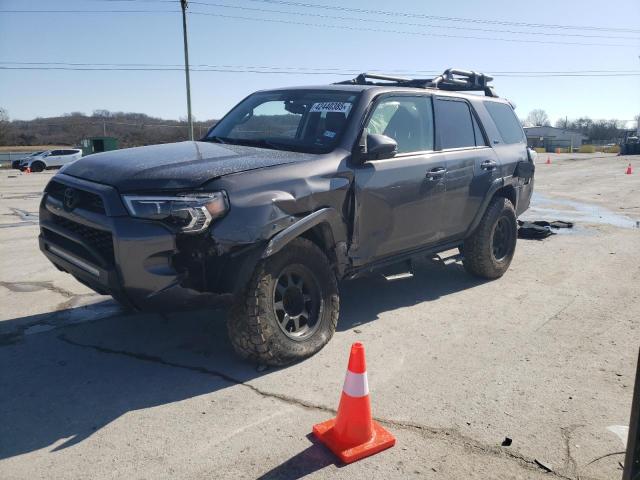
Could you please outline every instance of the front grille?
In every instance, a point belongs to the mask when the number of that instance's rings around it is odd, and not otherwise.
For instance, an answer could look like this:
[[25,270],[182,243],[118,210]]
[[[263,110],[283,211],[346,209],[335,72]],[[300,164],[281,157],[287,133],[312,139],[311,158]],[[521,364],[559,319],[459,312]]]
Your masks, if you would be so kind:
[[[73,188],[79,195],[79,200],[75,208],[82,208],[96,213],[105,214],[105,207],[102,198],[97,194],[83,190]],[[71,188],[52,179],[47,188],[47,193],[52,197],[64,203],[64,194],[66,189]]]
[[[52,215],[53,222],[57,225],[63,228],[79,237],[91,247],[99,253],[109,266],[115,265],[115,258],[112,234],[110,232],[92,228],[57,215]],[[79,244],[57,234],[47,229],[44,237],[86,260],[90,261],[94,263],[99,263],[90,252]]]

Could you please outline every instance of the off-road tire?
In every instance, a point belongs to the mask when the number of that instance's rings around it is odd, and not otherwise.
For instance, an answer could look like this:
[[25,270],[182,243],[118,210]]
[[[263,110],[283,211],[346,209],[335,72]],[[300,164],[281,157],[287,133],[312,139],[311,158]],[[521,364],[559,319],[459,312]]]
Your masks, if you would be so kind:
[[38,161],[31,163],[31,171],[34,172],[41,172],[45,170],[46,166],[43,162]]
[[[464,242],[462,249],[464,268],[470,273],[476,276],[488,279],[495,279],[501,277],[509,267],[515,251],[517,235],[517,221],[514,207],[510,200],[502,197],[495,197],[491,201],[477,228]],[[506,227],[507,232],[510,236],[506,243],[507,250],[505,255],[498,259],[494,254],[494,235],[499,221]]]
[[[249,282],[232,305],[227,325],[230,340],[237,353],[244,358],[265,365],[283,366],[308,357],[319,351],[332,337],[336,327],[339,313],[339,297],[336,277],[326,256],[318,246],[305,238],[296,238],[281,251],[258,263]],[[289,338],[280,327],[273,300],[273,294],[276,283],[284,269],[292,265],[301,265],[313,272],[319,292],[319,307],[317,317],[319,324],[313,333],[307,338],[296,340]]]

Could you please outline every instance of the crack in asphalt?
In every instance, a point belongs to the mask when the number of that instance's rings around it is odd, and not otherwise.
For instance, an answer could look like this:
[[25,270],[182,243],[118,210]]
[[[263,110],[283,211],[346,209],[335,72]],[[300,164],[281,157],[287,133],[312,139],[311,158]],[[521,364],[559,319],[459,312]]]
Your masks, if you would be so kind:
[[586,464],[587,466],[592,464],[602,459],[617,455],[625,455],[627,451],[619,451],[617,452],[613,452],[599,456],[592,460]]
[[577,463],[572,454],[570,444],[572,435],[575,430],[584,425],[578,425],[574,424],[567,427],[561,427],[560,429],[562,438],[564,442],[566,459],[565,460],[565,468],[570,471],[575,477],[579,479],[580,477],[578,473],[578,467]]
[[13,292],[20,293],[29,292],[33,292],[41,290],[47,290],[61,295],[69,299],[77,296],[79,296],[63,288],[54,285],[53,282],[47,281],[10,282],[0,281],[0,286],[1,286]]
[[21,220],[25,222],[38,223],[39,219],[39,215],[34,213],[29,212],[25,210],[13,207],[10,207],[10,209],[13,213],[13,215],[18,216]]
[[[203,374],[217,377],[231,384],[248,388],[261,397],[272,398],[294,406],[309,410],[335,414],[336,410],[326,406],[309,402],[283,394],[265,391],[253,385],[244,382],[224,373],[204,367],[183,364],[166,360],[158,356],[109,348],[98,345],[86,344],[72,340],[62,333],[56,338],[70,345],[82,348],[91,349],[102,353],[126,356],[135,359],[159,364],[170,367],[184,369]],[[513,461],[522,468],[534,471],[540,471],[541,469],[534,459],[510,450],[486,444],[462,434],[457,429],[440,428],[432,427],[416,423],[395,420],[378,417],[373,418],[378,422],[387,426],[416,432],[426,438],[443,440],[449,443],[469,449],[477,453],[502,458]],[[568,480],[580,479],[587,480],[587,477],[571,477],[552,470],[548,475],[556,478]]]
[[[59,287],[54,286],[49,282],[4,282],[0,281],[0,285],[14,292],[35,292],[45,289],[59,294],[66,299],[59,303],[49,312],[44,314],[36,315],[37,320],[22,323],[14,326],[0,325],[0,346],[11,345],[18,343],[23,340],[25,335],[31,333],[40,333],[66,327],[72,324],[106,319],[123,313],[121,307],[116,304],[112,305],[92,304],[76,306],[81,299],[88,297],[99,296],[94,293],[75,294]],[[83,314],[82,318],[78,318],[79,313]]]

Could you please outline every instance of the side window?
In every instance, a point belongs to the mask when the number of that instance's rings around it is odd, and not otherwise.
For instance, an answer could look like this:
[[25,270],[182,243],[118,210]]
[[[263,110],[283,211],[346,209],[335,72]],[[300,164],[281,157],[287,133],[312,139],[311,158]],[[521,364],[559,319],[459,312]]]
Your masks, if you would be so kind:
[[51,151],[51,156],[58,156],[64,154],[62,153],[63,151],[61,150],[53,150],[55,151]]
[[472,116],[467,103],[463,101],[443,99],[437,99],[436,119],[441,142],[441,149],[476,147],[476,138],[474,126],[472,120]]
[[486,102],[485,105],[499,132],[504,143],[508,144],[521,143],[526,142],[522,128],[511,107],[507,104],[492,102]]
[[422,96],[411,97],[407,96],[398,96],[396,97],[387,97],[377,104],[367,124],[368,134],[382,134],[394,139],[398,145],[398,153],[405,153],[434,150],[433,106],[430,97]]
[[476,146],[487,146],[487,144],[484,136],[475,116],[475,115],[472,114],[472,118],[475,138],[475,142]]

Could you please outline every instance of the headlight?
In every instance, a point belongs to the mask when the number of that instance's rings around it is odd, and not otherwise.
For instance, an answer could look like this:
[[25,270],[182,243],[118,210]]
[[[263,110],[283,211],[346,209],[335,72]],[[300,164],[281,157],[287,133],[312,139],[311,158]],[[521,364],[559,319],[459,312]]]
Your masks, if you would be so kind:
[[212,193],[197,193],[181,195],[171,197],[165,196],[151,196],[123,195],[124,202],[131,216],[139,218],[162,221],[178,229],[184,233],[199,233],[205,230],[214,219],[221,217],[228,211],[228,201],[225,192],[216,192]]

